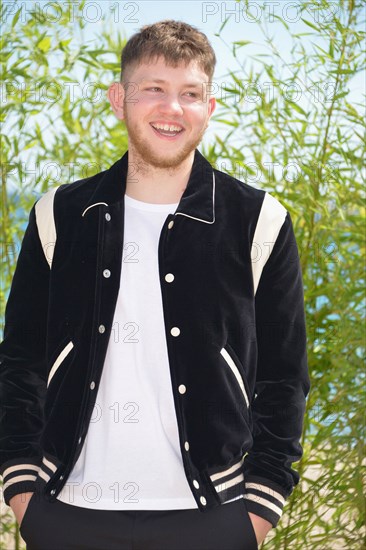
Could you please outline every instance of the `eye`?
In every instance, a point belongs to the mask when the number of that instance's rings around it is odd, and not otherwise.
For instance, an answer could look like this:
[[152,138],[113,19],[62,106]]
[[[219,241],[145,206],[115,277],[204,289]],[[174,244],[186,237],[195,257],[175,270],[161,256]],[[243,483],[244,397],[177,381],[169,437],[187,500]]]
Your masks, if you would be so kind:
[[145,89],[148,91],[161,91],[161,88],[159,87],[150,87]]

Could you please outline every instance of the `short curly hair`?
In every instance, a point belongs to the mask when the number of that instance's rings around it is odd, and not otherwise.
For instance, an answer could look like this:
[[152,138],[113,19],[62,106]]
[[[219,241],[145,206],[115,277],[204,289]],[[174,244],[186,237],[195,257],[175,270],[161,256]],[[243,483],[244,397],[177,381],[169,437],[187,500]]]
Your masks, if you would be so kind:
[[126,83],[130,69],[137,66],[144,61],[149,62],[161,56],[163,57],[168,65],[175,67],[183,62],[187,65],[192,61],[197,61],[199,66],[208,77],[210,83],[212,82],[216,61],[215,53],[206,35],[196,28],[182,21],[168,20],[164,20],[150,25],[146,25],[141,28],[139,32],[130,37],[122,51],[121,56],[121,75],[120,79],[121,83]]

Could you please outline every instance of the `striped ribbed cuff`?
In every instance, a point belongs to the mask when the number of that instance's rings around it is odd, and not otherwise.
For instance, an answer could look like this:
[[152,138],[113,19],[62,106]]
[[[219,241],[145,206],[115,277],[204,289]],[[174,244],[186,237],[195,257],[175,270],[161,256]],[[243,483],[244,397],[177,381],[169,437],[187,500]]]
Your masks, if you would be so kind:
[[10,499],[17,494],[35,491],[35,482],[37,478],[42,458],[43,457],[33,457],[31,458],[21,458],[8,461],[0,467],[0,474],[3,479],[3,484],[2,488],[4,501],[9,506]]
[[245,491],[244,482],[244,476],[242,466],[244,458],[242,458],[230,467],[217,473],[213,474],[209,476],[222,504],[243,495]]
[[284,505],[288,495],[281,486],[271,480],[256,476],[245,476],[245,498],[248,511],[262,517],[271,523],[273,527],[276,527],[282,515]]

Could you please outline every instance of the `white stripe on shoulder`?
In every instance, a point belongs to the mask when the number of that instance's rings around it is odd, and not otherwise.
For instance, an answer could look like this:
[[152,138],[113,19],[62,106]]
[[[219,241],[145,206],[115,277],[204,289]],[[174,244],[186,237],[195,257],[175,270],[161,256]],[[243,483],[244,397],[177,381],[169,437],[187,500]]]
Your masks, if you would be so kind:
[[50,267],[52,266],[53,254],[56,242],[56,231],[54,219],[54,211],[53,207],[54,201],[54,197],[58,187],[55,187],[46,192],[37,202],[35,206],[36,221],[40,240],[45,257]]
[[258,287],[261,275],[265,265],[269,258],[281,228],[285,220],[287,212],[286,208],[273,196],[266,192],[258,219],[251,249],[251,256],[253,280],[254,294],[255,295]]

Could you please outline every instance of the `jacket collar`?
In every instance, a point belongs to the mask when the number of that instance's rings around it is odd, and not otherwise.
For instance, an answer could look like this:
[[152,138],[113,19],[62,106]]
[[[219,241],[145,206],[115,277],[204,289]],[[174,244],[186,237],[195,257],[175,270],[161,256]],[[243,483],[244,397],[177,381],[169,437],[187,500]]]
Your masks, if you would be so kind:
[[[215,177],[213,168],[206,158],[196,148],[191,171],[187,185],[182,195],[176,210],[175,214],[183,215],[195,220],[207,223],[214,223],[215,219]],[[99,205],[104,205],[108,206],[116,202],[121,201],[125,194],[128,163],[128,151],[126,151],[122,157],[107,170],[103,174],[94,192],[88,201],[82,207],[81,215],[85,216],[90,209]]]

